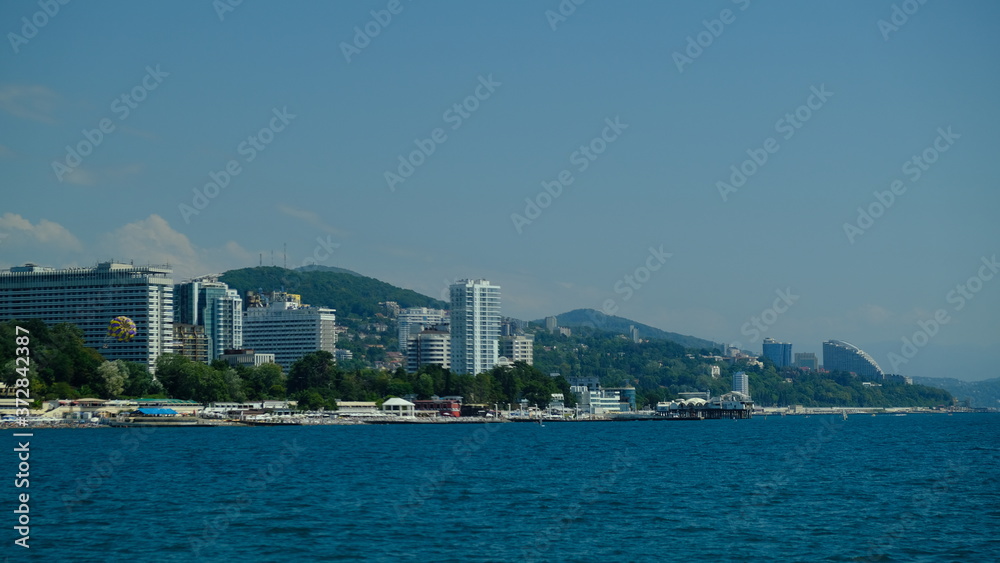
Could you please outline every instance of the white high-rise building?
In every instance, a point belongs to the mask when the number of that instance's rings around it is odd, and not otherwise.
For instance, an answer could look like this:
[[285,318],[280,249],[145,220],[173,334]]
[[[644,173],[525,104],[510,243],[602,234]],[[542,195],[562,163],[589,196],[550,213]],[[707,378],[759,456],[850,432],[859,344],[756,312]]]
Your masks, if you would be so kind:
[[422,330],[443,324],[447,321],[447,315],[446,311],[421,307],[419,308],[409,308],[400,310],[397,316],[398,328],[398,339],[400,351],[406,356],[408,343],[411,336],[420,333]]
[[744,371],[740,371],[733,374],[733,381],[732,390],[743,394],[749,397],[750,395],[748,379],[748,375]]
[[297,295],[282,293],[274,293],[265,305],[250,307],[246,310],[243,323],[243,347],[252,349],[259,353],[270,353],[275,355],[275,362],[287,371],[295,361],[312,352],[323,350],[336,355],[335,309],[303,305]]
[[477,374],[485,372],[496,366],[499,357],[500,307],[500,286],[491,284],[488,280],[460,280],[450,286],[451,369],[458,374]]
[[[105,359],[145,363],[154,371],[156,360],[160,355],[173,352],[173,290],[172,269],[168,266],[141,266],[105,261],[94,267],[57,269],[28,264],[0,271],[0,320],[19,319],[39,319],[47,324],[70,323],[82,328],[85,345],[98,350]],[[118,315],[132,319],[136,326],[136,335],[129,341],[118,341],[107,337],[108,323]]]

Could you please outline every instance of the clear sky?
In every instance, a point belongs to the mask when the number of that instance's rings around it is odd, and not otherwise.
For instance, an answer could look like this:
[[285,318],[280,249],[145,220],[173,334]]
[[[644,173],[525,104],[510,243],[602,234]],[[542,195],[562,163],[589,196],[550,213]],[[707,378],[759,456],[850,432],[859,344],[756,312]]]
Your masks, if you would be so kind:
[[[995,377],[995,347],[1000,335],[1000,273],[985,265],[1000,252],[997,109],[1000,4],[988,1],[780,2],[714,0],[702,2],[517,1],[501,2],[245,2],[205,1],[67,3],[50,16],[37,1],[0,2],[0,186],[0,267],[32,262],[50,266],[91,265],[106,258],[172,264],[179,279],[263,263],[299,265],[310,261],[349,269],[437,297],[456,278],[485,278],[502,285],[504,314],[529,320],[578,308],[603,309],[661,328],[758,350],[764,336],[793,343],[795,352],[821,352],[821,341],[840,338],[869,351],[887,372],[968,379]],[[859,206],[877,217],[859,217]]]

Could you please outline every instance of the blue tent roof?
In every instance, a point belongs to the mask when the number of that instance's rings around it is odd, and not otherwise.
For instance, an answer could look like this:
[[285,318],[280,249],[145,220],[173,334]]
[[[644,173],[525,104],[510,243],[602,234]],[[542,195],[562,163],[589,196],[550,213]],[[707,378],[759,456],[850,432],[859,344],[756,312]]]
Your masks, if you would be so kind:
[[139,408],[138,412],[145,415],[176,415],[178,414],[175,410],[167,408]]

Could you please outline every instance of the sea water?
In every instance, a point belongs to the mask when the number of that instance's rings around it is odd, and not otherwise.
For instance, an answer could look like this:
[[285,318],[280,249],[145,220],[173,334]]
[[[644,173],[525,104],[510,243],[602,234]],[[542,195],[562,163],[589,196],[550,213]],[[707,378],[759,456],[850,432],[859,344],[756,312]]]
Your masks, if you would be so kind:
[[[9,437],[4,556],[10,560],[81,561],[655,561],[675,559],[801,561],[996,561],[1000,553],[1000,414],[917,415],[904,416],[773,416],[748,420],[517,424],[472,424],[128,429],[36,430],[30,440],[30,488],[14,488],[18,440]],[[18,493],[30,493],[30,549],[15,546]]]

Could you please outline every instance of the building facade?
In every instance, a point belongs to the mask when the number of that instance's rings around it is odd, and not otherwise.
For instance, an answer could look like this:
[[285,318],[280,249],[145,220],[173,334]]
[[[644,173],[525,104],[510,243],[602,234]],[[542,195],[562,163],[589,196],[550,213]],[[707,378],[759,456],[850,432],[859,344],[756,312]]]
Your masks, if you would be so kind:
[[794,363],[795,367],[808,369],[814,371],[818,370],[819,365],[817,357],[815,353],[794,353]]
[[763,351],[763,355],[774,363],[775,367],[780,368],[787,367],[792,365],[792,344],[788,343],[777,342],[772,338],[765,338],[762,345]]
[[243,333],[243,343],[245,348],[250,348],[260,353],[275,354],[275,362],[287,371],[295,361],[309,353],[321,350],[336,354],[337,333],[335,327],[335,309],[303,305],[298,295],[275,292],[263,298],[259,306],[248,307],[244,314]]
[[733,374],[733,379],[732,392],[741,393],[750,398],[749,381],[748,376],[745,372],[741,371]]
[[[40,319],[48,325],[68,323],[78,326],[83,332],[85,345],[98,350],[105,359],[145,363],[153,372],[158,356],[173,352],[173,290],[172,269],[168,266],[142,266],[113,262],[103,262],[94,267],[57,269],[28,264],[0,272],[0,320],[19,319]],[[129,340],[123,342],[107,338],[108,323],[117,316],[126,316],[136,324],[136,335]]]
[[852,372],[863,378],[875,380],[884,379],[884,372],[873,358],[859,348],[847,342],[836,340],[830,340],[823,343],[823,359],[824,369],[831,371],[837,371]]
[[491,284],[488,280],[461,280],[450,286],[451,368],[458,374],[477,374],[485,372],[497,365],[499,354],[500,306],[500,286]]
[[174,353],[181,355],[195,362],[209,363],[209,340],[205,332],[205,327],[196,325],[181,323],[174,323],[173,327],[174,341]]
[[524,362],[529,365],[533,365],[533,347],[534,341],[533,336],[525,335],[515,335],[517,336],[502,337],[500,341],[500,355],[507,358],[511,363],[518,362]]
[[423,307],[418,308],[413,308],[401,309],[397,315],[398,331],[398,340],[400,351],[405,355],[407,352],[407,347],[411,336],[421,332],[423,330],[438,326],[446,323],[448,318],[446,311]]
[[219,358],[226,349],[240,349],[243,345],[243,302],[236,290],[229,288],[227,284],[220,282],[213,275],[175,285],[174,290],[174,319],[176,323],[181,323],[202,326],[209,341],[209,361]]
[[406,354],[406,368],[409,373],[414,373],[423,365],[430,364],[442,366],[443,368],[450,369],[451,363],[451,347],[450,332],[431,328],[410,336]]

